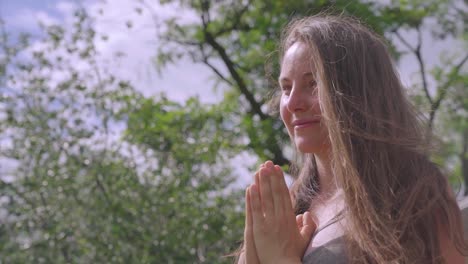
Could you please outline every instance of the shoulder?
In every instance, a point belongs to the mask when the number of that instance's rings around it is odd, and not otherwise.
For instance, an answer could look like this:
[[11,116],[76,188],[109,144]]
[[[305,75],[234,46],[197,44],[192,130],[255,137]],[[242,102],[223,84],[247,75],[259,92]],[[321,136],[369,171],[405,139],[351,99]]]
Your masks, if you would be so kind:
[[[439,220],[436,221],[439,242],[440,252],[442,256],[446,263],[460,264],[464,264],[464,256],[460,253],[455,244],[454,237],[451,233],[448,227]],[[459,230],[459,232],[463,232],[463,230]]]
[[[452,222],[450,227],[449,225],[447,219],[443,212],[445,210],[438,210],[435,215],[436,219],[435,223],[439,242],[439,246],[441,255],[446,263],[461,264],[465,263],[464,257],[460,251],[456,244],[457,236],[462,235],[461,239],[463,239],[463,223],[461,217],[461,212],[458,206],[454,206],[450,211],[449,214],[452,214]],[[455,200],[452,190],[448,187],[447,191],[451,197]]]

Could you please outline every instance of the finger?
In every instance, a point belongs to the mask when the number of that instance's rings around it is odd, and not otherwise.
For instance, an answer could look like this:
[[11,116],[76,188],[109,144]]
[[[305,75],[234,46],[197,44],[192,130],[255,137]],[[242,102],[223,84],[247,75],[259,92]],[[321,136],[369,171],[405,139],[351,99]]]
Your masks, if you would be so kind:
[[246,216],[245,221],[245,231],[244,235],[245,251],[245,257],[246,263],[253,263],[255,262],[257,258],[255,245],[253,237],[253,229],[252,214],[252,210],[250,194],[250,188],[247,188],[245,197],[246,203],[246,207],[245,212]]
[[259,194],[259,190],[257,185],[254,184],[250,186],[249,191],[249,196],[251,207],[252,222],[253,232],[261,226],[263,225],[264,218],[262,210],[262,207]]
[[285,208],[283,200],[285,199],[284,196],[284,192],[282,188],[281,179],[282,175],[276,170],[273,164],[274,163],[268,163],[266,169],[269,175],[270,179],[271,188],[273,199],[273,203],[275,214],[275,215],[278,219],[282,219],[285,215]]
[[[255,174],[254,178],[255,177],[254,181],[256,186],[260,186],[260,180],[259,176],[260,172],[260,168]],[[260,195],[259,199],[260,197],[260,201],[262,199],[261,194],[258,195]]]
[[265,163],[262,163],[259,167],[257,171],[256,170],[255,178],[255,182],[257,186],[260,186],[259,177],[259,173],[261,169],[265,167]]
[[244,241],[248,240],[247,239],[247,235],[249,226],[250,208],[249,210],[250,205],[249,198],[248,192],[249,194],[249,187],[247,187],[245,193],[245,220],[244,237]]
[[290,195],[289,190],[286,183],[284,174],[281,168],[277,165],[275,165],[274,168],[278,176],[280,188],[281,191],[283,196],[283,203],[284,213],[287,215],[294,215],[294,211],[293,206]]
[[274,163],[271,161],[270,160],[266,161],[263,165],[266,167],[269,167],[274,166]]
[[247,234],[250,230],[252,227],[252,222],[251,207],[250,191],[249,192],[250,187],[247,187],[245,194],[245,203],[246,201],[245,210],[245,239],[247,238]]
[[[265,163],[264,163],[260,164],[260,165],[257,171],[258,172],[263,168],[265,167]],[[258,184],[258,186],[259,186],[259,185]]]
[[303,225],[300,231],[301,237],[302,237],[304,241],[310,241],[311,238],[313,233],[316,229],[316,225],[311,216],[310,212],[305,212],[303,216]]
[[261,202],[266,219],[267,218],[272,217],[275,215],[275,211],[273,198],[272,194],[271,185],[270,180],[271,182],[271,176],[267,168],[262,168],[260,171],[259,175],[260,183],[259,187],[261,198]]
[[249,189],[250,187],[247,187],[245,193],[245,229],[246,231],[249,226],[250,208]]
[[303,226],[303,216],[304,215],[300,214],[296,216],[296,224],[299,230],[301,230]]

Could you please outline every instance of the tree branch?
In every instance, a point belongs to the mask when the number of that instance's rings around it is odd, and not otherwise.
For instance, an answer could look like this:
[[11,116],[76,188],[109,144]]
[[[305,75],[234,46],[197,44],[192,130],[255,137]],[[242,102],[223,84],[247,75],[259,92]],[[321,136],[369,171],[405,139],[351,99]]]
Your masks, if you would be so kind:
[[[271,118],[261,110],[262,104],[257,101],[254,96],[249,90],[235,63],[231,59],[228,55],[226,50],[216,39],[217,36],[208,30],[209,21],[207,14],[208,10],[203,10],[202,15],[201,13],[202,28],[206,44],[212,48],[222,60],[232,78],[234,83],[249,103],[250,109],[247,113],[250,117],[257,115],[262,120],[267,120]],[[276,143],[265,146],[272,156],[273,163],[281,165],[289,164],[289,160],[285,158],[279,145]]]
[[240,22],[242,15],[247,11],[249,6],[250,6],[252,1],[250,0],[236,13],[235,11],[234,19],[235,20],[231,22],[229,27],[226,27],[221,29],[213,34],[215,38],[219,36],[224,34],[224,33],[232,31],[236,29],[245,30],[249,30],[251,26],[246,25],[242,25]]
[[456,79],[456,78],[452,77],[458,74],[461,68],[468,60],[468,52],[463,59],[455,66],[451,73],[451,78],[450,78],[438,89],[439,93],[439,95],[435,101],[431,104],[429,123],[429,127],[431,128],[433,124],[435,117],[436,112],[440,106],[440,105],[442,101],[445,97],[449,88],[453,83]]
[[430,95],[428,88],[426,73],[425,66],[421,53],[422,43],[422,39],[421,30],[419,26],[417,28],[418,41],[416,49],[414,51],[417,58],[420,70],[420,72],[423,84],[423,89],[425,93],[427,99],[432,106],[433,103],[433,99]]
[[234,84],[229,80],[213,65],[209,62],[209,58],[210,56],[206,54],[205,50],[202,44],[200,44],[199,47],[200,50],[203,58],[202,57],[202,62],[206,65],[219,77],[224,81],[230,85],[230,86],[234,86]]
[[419,48],[419,46],[415,53],[416,58],[417,58],[420,70],[421,77],[423,84],[423,89],[427,99],[431,105],[432,103],[433,105],[433,99],[430,95],[428,88],[426,73],[425,67],[422,56],[421,57],[421,52]]
[[111,207],[113,205],[109,196],[104,186],[99,178],[99,174],[95,174],[97,175],[94,175],[94,179],[96,184],[96,186],[100,191],[103,194],[105,202],[106,202],[109,207]]
[[461,68],[468,60],[468,52],[463,59],[456,65],[454,70],[455,70],[457,74]]
[[200,42],[186,40],[182,40],[174,38],[171,37],[166,35],[167,36],[162,36],[158,37],[165,41],[169,42],[173,42],[183,46],[199,46],[200,44]]
[[430,104],[432,105],[433,103],[433,99],[430,95],[428,88],[426,73],[425,67],[421,53],[422,42],[422,38],[421,34],[420,27],[417,27],[418,37],[418,42],[416,48],[414,48],[402,37],[400,33],[396,30],[393,31],[396,36],[416,57],[419,65],[421,77],[423,85],[423,89],[426,97]]
[[245,96],[251,107],[254,113],[257,114],[263,121],[269,117],[261,110],[260,104],[256,100],[253,95],[248,89],[244,81],[236,69],[233,63],[227,54],[225,49],[219,44],[207,30],[206,26],[204,29],[205,38],[208,44],[213,47],[213,49],[217,51],[223,61],[228,69],[229,72],[233,78],[242,94]]
[[401,35],[397,30],[396,28],[394,31],[393,29],[393,32],[402,43],[412,52],[416,51],[414,50],[416,49],[412,47]]
[[461,162],[462,168],[462,174],[465,184],[465,189],[464,194],[465,196],[468,195],[468,159],[466,153],[467,155],[468,149],[468,129],[466,129],[464,134],[463,137],[463,147],[462,151],[459,156]]

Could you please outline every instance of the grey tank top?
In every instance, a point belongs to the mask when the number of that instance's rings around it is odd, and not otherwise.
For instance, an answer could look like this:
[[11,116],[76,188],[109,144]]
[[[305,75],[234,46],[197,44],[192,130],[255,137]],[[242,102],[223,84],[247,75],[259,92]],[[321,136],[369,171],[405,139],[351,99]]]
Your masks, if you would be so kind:
[[[321,246],[316,248],[308,254],[303,257],[302,264],[344,264],[348,263],[346,254],[345,249],[345,242],[343,237],[338,237],[328,242]],[[344,217],[344,211],[341,211],[323,226],[319,228],[313,233],[312,238],[316,236],[318,232],[339,221]]]
[[334,239],[319,247],[318,247],[303,257],[302,264],[347,264],[348,262],[345,250],[346,250],[344,239],[341,237]]

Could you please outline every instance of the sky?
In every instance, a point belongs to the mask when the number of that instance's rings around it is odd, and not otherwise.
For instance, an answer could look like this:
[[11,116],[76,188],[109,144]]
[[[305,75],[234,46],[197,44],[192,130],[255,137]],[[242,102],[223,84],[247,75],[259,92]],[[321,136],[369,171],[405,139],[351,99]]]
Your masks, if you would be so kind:
[[[78,4],[88,10],[91,15],[96,15],[95,26],[98,34],[105,34],[109,37],[107,41],[97,41],[96,45],[101,55],[102,63],[108,63],[110,71],[124,79],[130,80],[138,90],[147,96],[151,96],[163,91],[172,100],[182,102],[191,96],[197,95],[203,103],[213,103],[222,99],[222,90],[214,91],[211,71],[203,65],[195,64],[188,60],[182,60],[175,64],[167,66],[159,76],[154,64],[158,40],[156,36],[155,19],[148,10],[151,9],[155,11],[157,22],[169,16],[176,15],[187,23],[197,18],[193,14],[179,10],[170,5],[162,7],[157,4],[158,1],[146,1],[152,3],[139,14],[134,11],[138,1],[132,0],[85,0],[81,1],[51,0],[0,0],[0,15],[5,21],[7,30],[11,32],[30,32],[33,36],[40,34],[38,20],[47,25],[57,23],[66,26],[71,26],[74,7]],[[404,85],[408,86],[413,83],[418,81],[416,73],[418,69],[417,61],[412,57],[408,55],[403,57],[397,67]],[[423,54],[435,54],[454,45],[454,41],[449,40],[423,46]],[[425,56],[429,68],[439,62],[439,57],[435,55]],[[402,32],[411,44],[416,42],[416,35],[409,32]],[[248,160],[250,164],[256,162],[252,157],[243,155],[237,158],[236,162]],[[115,54],[125,50],[126,54],[117,61],[113,60]],[[428,31],[422,36],[426,43],[430,43],[430,35]],[[245,176],[240,183],[244,184],[250,181],[249,176]],[[125,21],[131,21],[132,27],[128,28]],[[247,171],[242,171],[241,174],[248,175]],[[404,49],[400,42],[399,48]]]
[[[12,32],[27,32],[36,38],[40,38],[41,30],[38,21],[46,25],[57,24],[71,27],[74,9],[78,3],[88,11],[96,19],[94,24],[97,34],[103,33],[108,37],[107,41],[96,40],[95,44],[100,56],[101,65],[105,63],[110,72],[123,79],[130,80],[134,86],[146,96],[150,96],[163,92],[171,99],[182,103],[191,96],[198,96],[203,103],[214,103],[222,100],[222,90],[215,91],[212,89],[214,82],[210,71],[202,65],[192,63],[184,59],[172,65],[168,65],[159,75],[153,61],[156,53],[157,41],[153,17],[144,10],[140,16],[135,11],[136,1],[129,0],[95,1],[32,0],[20,0],[10,1],[0,0],[0,17],[4,19],[7,31]],[[235,166],[235,173],[240,176],[237,181],[237,185],[246,185],[250,180],[250,172],[245,168],[255,163],[256,159],[245,152],[233,159],[233,164],[245,163],[246,167]],[[171,7],[162,7],[154,3],[149,7],[156,12],[158,21],[170,15],[181,15],[183,20],[188,22],[193,18],[193,14],[183,13]],[[0,169],[6,177],[4,180],[12,180],[8,172],[13,170],[17,164],[14,160],[0,159]],[[126,52],[124,56],[117,60],[114,55],[122,51]],[[126,21],[131,21],[133,27],[127,28]],[[123,127],[116,127],[113,129],[122,131]],[[9,143],[0,142],[4,146]]]
[[[131,80],[140,91],[149,96],[164,91],[171,99],[182,102],[192,95],[199,95],[202,102],[213,103],[222,99],[222,91],[215,92],[211,90],[213,81],[209,70],[204,66],[194,64],[187,60],[180,61],[174,65],[170,65],[162,71],[161,76],[157,73],[154,63],[157,44],[156,33],[153,18],[148,10],[143,9],[142,14],[138,15],[135,11],[137,1],[123,0],[101,1],[103,0],[85,1],[39,0],[0,0],[0,15],[6,22],[7,30],[13,32],[30,32],[33,36],[40,33],[38,20],[47,25],[55,23],[70,25],[73,14],[73,9],[76,3],[86,8],[92,15],[96,15],[95,25],[97,32],[105,33],[108,37],[108,41],[95,43],[103,58],[103,61],[110,60],[117,52],[125,51],[126,55],[111,67],[112,72],[124,78]],[[157,15],[157,19],[162,21],[165,17],[181,12],[169,7],[162,7],[156,4],[157,1],[147,1],[155,3],[150,5]],[[191,15],[186,13],[181,15],[185,20],[190,21]],[[126,26],[126,21],[132,21],[132,29]],[[99,10],[104,11],[98,15]]]
[[[212,74],[208,68],[199,64],[195,64],[188,60],[182,60],[174,65],[170,65],[162,71],[162,75],[158,74],[154,65],[154,60],[156,53],[157,42],[154,18],[149,11],[151,9],[155,11],[156,19],[160,21],[169,16],[176,15],[185,21],[190,21],[196,19],[194,15],[177,9],[170,5],[162,7],[154,1],[149,1],[148,9],[144,8],[139,16],[135,11],[135,7],[139,6],[135,0],[78,0],[73,1],[61,0],[0,0],[0,15],[6,22],[7,30],[14,32],[29,32],[33,34],[39,34],[38,20],[46,24],[57,23],[70,25],[73,13],[73,7],[79,4],[87,9],[92,15],[96,15],[96,28],[98,32],[104,32],[109,38],[107,42],[96,43],[104,58],[112,58],[118,51],[125,51],[126,56],[111,68],[113,72],[132,81],[138,89],[146,95],[151,95],[163,91],[172,99],[181,102],[194,95],[198,95],[203,102],[210,103],[218,101],[222,98],[222,91],[213,91],[211,87],[213,83]],[[418,80],[416,74],[418,66],[413,56],[404,56],[398,66],[403,83],[408,86]],[[453,45],[453,41],[449,40],[444,42],[430,43],[430,33],[426,31],[424,35],[425,43],[432,44],[423,46],[423,54],[436,54],[441,50]],[[425,57],[427,65],[434,65],[439,63],[439,57],[433,55]],[[403,33],[410,43],[415,43],[417,35],[404,32]],[[132,20],[132,28],[127,28],[124,22]],[[400,49],[404,49],[400,42]],[[103,12],[98,15],[99,9]]]

